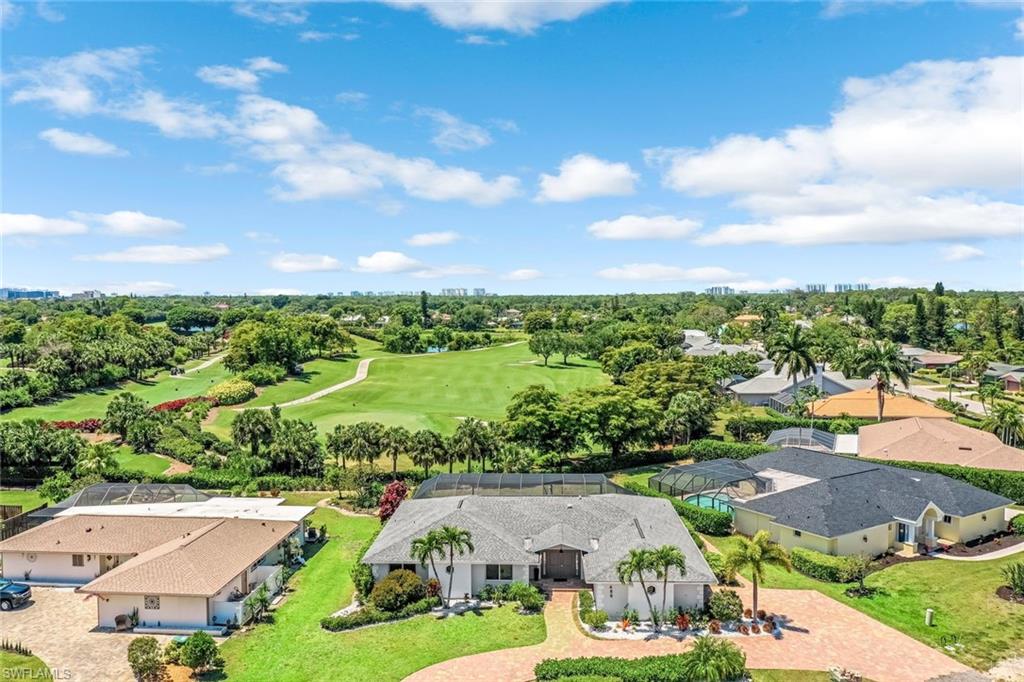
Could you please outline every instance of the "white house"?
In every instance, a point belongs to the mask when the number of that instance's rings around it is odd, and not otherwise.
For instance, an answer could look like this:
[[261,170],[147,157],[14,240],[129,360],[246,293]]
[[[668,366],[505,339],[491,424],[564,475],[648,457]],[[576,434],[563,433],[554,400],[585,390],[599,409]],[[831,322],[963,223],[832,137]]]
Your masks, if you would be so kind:
[[[656,548],[666,544],[678,547],[686,558],[686,573],[670,572],[668,607],[695,608],[704,607],[706,587],[717,583],[713,573],[670,503],[663,499],[612,492],[589,494],[563,494],[577,488],[538,481],[546,477],[564,479],[564,475],[475,474],[473,486],[455,485],[442,497],[420,497],[404,501],[363,557],[378,580],[397,568],[412,570],[425,580],[434,577],[429,565],[423,567],[411,555],[411,541],[440,526],[453,526],[470,531],[475,550],[455,558],[453,573],[447,574],[447,560],[437,559],[437,569],[444,593],[452,581],[452,596],[461,598],[478,594],[485,585],[525,581],[593,587],[597,607],[617,617],[627,605],[637,609],[644,618],[649,616],[639,582],[629,585],[620,583],[615,566],[633,549]],[[661,604],[661,582],[651,574],[647,578],[652,603]],[[491,489],[481,478],[501,482]],[[439,490],[430,480],[423,485],[426,490]],[[598,490],[613,489],[609,483]],[[437,477],[459,479],[460,475]]]

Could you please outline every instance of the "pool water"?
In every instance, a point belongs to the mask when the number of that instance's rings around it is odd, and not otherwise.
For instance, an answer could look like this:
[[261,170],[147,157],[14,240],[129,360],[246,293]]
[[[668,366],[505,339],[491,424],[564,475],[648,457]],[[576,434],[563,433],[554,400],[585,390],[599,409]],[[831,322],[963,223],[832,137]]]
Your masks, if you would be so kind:
[[729,502],[729,497],[724,495],[720,497],[712,495],[706,495],[698,494],[686,497],[683,501],[704,508],[708,508],[728,513],[734,516],[734,508]]

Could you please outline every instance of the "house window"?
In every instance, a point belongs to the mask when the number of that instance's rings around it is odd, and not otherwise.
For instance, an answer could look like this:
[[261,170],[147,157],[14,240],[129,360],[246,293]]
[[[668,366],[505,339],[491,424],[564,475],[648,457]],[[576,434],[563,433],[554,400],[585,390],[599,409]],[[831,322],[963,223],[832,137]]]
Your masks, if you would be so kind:
[[952,519],[951,515],[948,515],[948,514],[943,516],[942,522],[946,524],[950,524],[952,523]]
[[84,567],[84,555],[80,554],[73,554],[71,558],[72,558],[72,567]]
[[416,564],[389,564],[389,572],[393,572],[399,570],[406,570],[416,572]]
[[144,596],[144,609],[149,610],[160,610],[160,596]]
[[802,532],[798,530],[794,530],[794,536],[799,537],[803,536],[802,535]]
[[512,565],[508,564],[488,564],[486,567],[486,580],[512,580]]

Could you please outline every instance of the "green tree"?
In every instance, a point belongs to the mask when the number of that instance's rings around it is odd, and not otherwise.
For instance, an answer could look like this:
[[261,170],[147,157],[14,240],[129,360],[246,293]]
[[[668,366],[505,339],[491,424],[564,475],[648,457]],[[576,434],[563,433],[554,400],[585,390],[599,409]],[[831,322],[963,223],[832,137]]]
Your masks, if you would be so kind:
[[662,410],[666,409],[674,396],[682,392],[693,391],[702,393],[713,402],[718,402],[711,398],[716,388],[713,363],[696,358],[686,357],[674,360],[658,360],[641,364],[623,376],[621,382],[640,397],[654,400]]
[[716,406],[710,395],[695,391],[685,391],[674,396],[670,402],[665,417],[667,430],[673,445],[677,442],[678,435],[685,434],[685,443],[689,443],[694,433],[703,433],[710,430],[714,420]]
[[446,445],[443,438],[434,431],[427,429],[421,429],[412,434],[408,447],[409,455],[415,465],[423,467],[425,477],[429,476],[430,466],[443,463],[446,459]]
[[436,529],[430,531],[421,537],[413,539],[411,545],[411,556],[425,568],[429,564],[432,572],[439,585],[441,584],[440,577],[436,565],[436,559],[442,559],[446,556],[447,543],[443,534]]
[[614,457],[620,456],[625,448],[634,445],[647,445],[656,440],[660,414],[658,406],[653,401],[637,397],[630,389],[619,386],[605,386],[576,391],[567,395],[564,402],[568,418],[578,424],[580,428],[595,443],[609,449]]
[[913,325],[911,331],[911,339],[914,344],[927,349],[931,344],[929,328],[929,317],[922,297],[917,297],[914,306],[914,314]]
[[539,355],[543,358],[544,366],[547,366],[549,357],[559,351],[561,341],[561,333],[550,330],[542,330],[531,335],[528,344],[529,350],[533,353]]
[[292,419],[281,419],[276,425],[273,439],[268,448],[269,459],[277,472],[293,475],[319,476],[323,471],[324,464],[323,451],[315,426],[310,422]]
[[447,572],[448,578],[446,605],[451,605],[451,593],[454,580],[454,558],[456,553],[460,556],[475,551],[470,531],[461,528],[445,525],[437,530],[442,544],[445,548],[449,559]]
[[409,431],[403,427],[399,426],[394,426],[386,428],[382,435],[381,442],[381,454],[388,456],[392,461],[392,472],[393,476],[397,475],[397,466],[398,460],[401,455],[406,453],[409,447],[411,437]]
[[210,635],[204,631],[200,630],[190,635],[182,645],[180,651],[180,659],[181,664],[192,669],[197,672],[201,673],[214,668],[222,667],[223,661],[219,654],[216,643]]
[[112,399],[108,404],[105,416],[105,429],[118,434],[123,441],[127,438],[128,430],[135,421],[142,418],[148,414],[149,410],[145,400],[130,392],[121,392]]
[[467,471],[472,471],[472,460],[480,460],[482,470],[486,470],[486,461],[492,459],[497,450],[497,441],[496,434],[487,423],[472,417],[468,417],[459,423],[450,441],[449,446],[453,455],[465,459]]
[[350,426],[344,431],[349,454],[356,462],[365,462],[372,467],[374,462],[381,455],[383,435],[385,427],[381,424],[376,422],[359,422]]
[[983,428],[996,434],[1007,445],[1016,446],[1019,442],[1024,441],[1024,417],[1019,406],[1013,403],[998,403],[993,406],[990,414],[983,424]]
[[693,646],[682,659],[680,670],[683,679],[705,682],[727,682],[744,678],[746,667],[746,656],[738,646],[726,640],[705,635],[696,638]]
[[325,448],[328,453],[334,457],[336,462],[340,462],[341,470],[347,469],[347,457],[349,453],[349,440],[348,430],[350,427],[339,424],[330,432],[326,435],[325,442]]
[[150,417],[144,417],[134,421],[129,427],[126,438],[126,442],[138,453],[153,452],[161,436],[161,425],[157,419]]
[[420,295],[420,311],[421,323],[425,329],[431,325],[431,320],[428,308],[428,294],[425,290],[421,290]]
[[271,443],[274,432],[275,421],[270,411],[251,408],[242,411],[237,415],[231,426],[232,438],[236,445],[249,447],[250,455],[256,459],[259,455],[260,447]]
[[893,380],[898,380],[905,387],[909,386],[911,369],[910,362],[902,353],[898,345],[889,341],[875,341],[861,348],[859,352],[858,371],[865,376],[871,376],[875,377],[878,407],[877,419],[880,423],[883,418],[886,391],[891,388]]
[[456,327],[464,331],[478,331],[485,328],[486,324],[490,317],[490,312],[486,307],[476,304],[472,304],[464,307],[457,311],[453,317],[453,322]]
[[972,395],[981,403],[986,416],[989,415],[989,411],[990,407],[995,407],[999,398],[1003,397],[1004,391],[1002,385],[993,381],[980,384],[978,390]]
[[581,351],[581,342],[579,334],[567,332],[558,332],[558,347],[557,352],[562,355],[562,365],[569,365],[569,357],[573,355],[578,355]]
[[611,376],[616,383],[620,383],[623,375],[635,369],[644,363],[653,362],[659,359],[660,353],[652,344],[645,342],[631,342],[621,347],[608,350],[601,357],[602,369]]
[[547,310],[536,310],[526,313],[523,319],[523,328],[525,332],[532,335],[540,331],[553,329],[553,317],[551,312]]
[[19,355],[18,351],[25,338],[27,328],[25,324],[19,320],[9,317],[0,318],[0,345],[5,349],[9,356],[11,367],[16,367],[19,365],[18,360]]
[[928,322],[928,332],[931,340],[941,348],[945,347],[949,339],[949,325],[946,301],[940,297],[936,297],[930,307],[930,316]]
[[624,585],[632,585],[635,579],[640,585],[643,594],[648,606],[648,611],[655,626],[659,626],[659,619],[655,610],[652,605],[646,583],[645,574],[654,574],[656,570],[653,551],[649,549],[630,549],[628,555],[617,563],[616,570],[619,581]]
[[764,530],[760,530],[752,538],[738,537],[739,544],[725,556],[725,564],[730,580],[735,578],[736,573],[748,568],[751,575],[752,585],[752,610],[756,617],[758,609],[758,585],[765,581],[766,570],[770,565],[792,572],[792,566],[789,556],[785,549],[776,543],[772,542],[770,534]]
[[784,368],[787,373],[787,377],[792,379],[794,397],[798,381],[803,377],[814,374],[815,368],[815,362],[811,349],[811,341],[804,335],[801,327],[793,325],[785,332],[774,337],[768,349],[768,356],[774,363],[774,373],[781,374]]
[[117,449],[109,443],[97,443],[86,448],[79,457],[75,465],[75,471],[78,476],[94,474],[100,476],[116,471],[119,467],[116,458]]
[[128,646],[127,655],[129,665],[136,679],[140,682],[157,682],[163,678],[165,672],[162,653],[158,642],[154,636],[142,636],[132,640]]
[[656,576],[662,580],[662,604],[661,608],[662,614],[666,613],[667,587],[670,573],[673,568],[679,573],[680,577],[686,577],[686,560],[681,550],[677,546],[666,544],[651,551],[650,559]]
[[71,495],[73,491],[73,482],[70,473],[64,470],[59,470],[51,476],[43,480],[36,490],[40,497],[48,502],[55,503],[65,499]]
[[545,454],[556,453],[568,454],[578,449],[580,436],[578,425],[573,420],[568,418],[562,404],[560,395],[542,385],[532,385],[513,395],[506,409],[506,420],[503,424],[504,433],[511,441]]

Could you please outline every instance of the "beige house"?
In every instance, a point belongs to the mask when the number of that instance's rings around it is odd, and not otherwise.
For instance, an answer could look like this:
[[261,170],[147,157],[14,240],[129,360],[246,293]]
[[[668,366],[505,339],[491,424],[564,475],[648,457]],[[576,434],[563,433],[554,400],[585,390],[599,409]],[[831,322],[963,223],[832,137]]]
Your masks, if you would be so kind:
[[943,419],[910,418],[865,426],[859,429],[857,454],[861,457],[879,460],[922,462],[1024,472],[1024,450],[1004,444],[996,435]]
[[735,530],[747,536],[766,529],[774,540],[786,548],[803,547],[834,555],[866,554],[874,557],[889,550],[915,552],[974,540],[1006,529],[1005,509],[1011,500],[941,475],[883,465],[796,448],[789,448],[751,458],[743,462],[759,477],[777,482],[769,491],[750,498],[732,500]]

